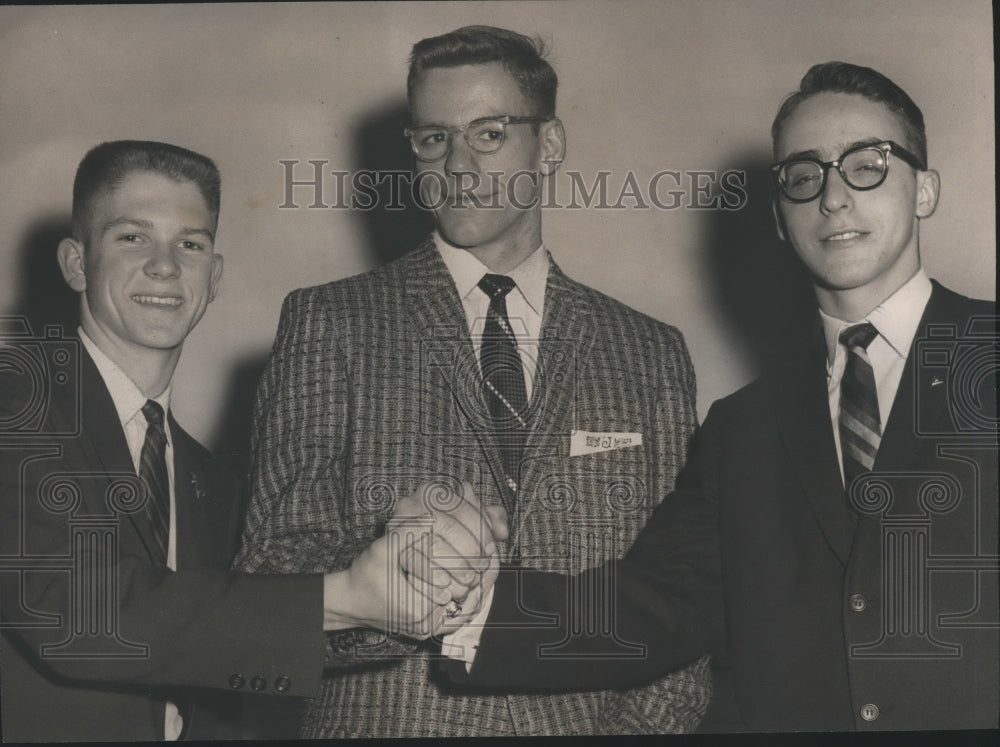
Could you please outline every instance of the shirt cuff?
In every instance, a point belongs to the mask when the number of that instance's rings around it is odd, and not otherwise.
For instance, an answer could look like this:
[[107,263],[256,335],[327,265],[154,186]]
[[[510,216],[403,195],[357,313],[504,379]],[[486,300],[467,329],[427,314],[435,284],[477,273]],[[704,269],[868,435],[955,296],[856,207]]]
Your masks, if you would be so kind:
[[494,594],[494,587],[490,587],[479,610],[473,618],[459,629],[442,637],[442,653],[449,658],[455,659],[465,663],[466,673],[470,671],[476,655],[483,630],[491,608]]

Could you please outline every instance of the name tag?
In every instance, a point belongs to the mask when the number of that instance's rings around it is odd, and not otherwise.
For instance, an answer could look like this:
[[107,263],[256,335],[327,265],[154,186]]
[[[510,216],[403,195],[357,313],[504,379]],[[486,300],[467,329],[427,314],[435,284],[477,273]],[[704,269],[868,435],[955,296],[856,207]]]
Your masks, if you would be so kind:
[[571,431],[570,438],[570,456],[576,456],[642,445],[642,433],[591,432],[585,431]]

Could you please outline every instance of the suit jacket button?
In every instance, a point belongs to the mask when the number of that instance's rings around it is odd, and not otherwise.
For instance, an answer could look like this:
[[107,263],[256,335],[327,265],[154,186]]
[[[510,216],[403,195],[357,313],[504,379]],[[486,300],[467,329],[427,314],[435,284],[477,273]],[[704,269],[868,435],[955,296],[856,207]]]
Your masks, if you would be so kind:
[[231,688],[237,690],[243,688],[245,684],[245,679],[242,675],[238,674],[233,674],[229,679],[229,684]]
[[860,713],[863,720],[870,722],[875,721],[879,715],[879,708],[874,704],[866,704],[861,707]]
[[252,678],[251,683],[251,688],[255,691],[259,692],[266,689],[266,679],[259,675]]
[[275,680],[275,687],[276,691],[283,692],[287,691],[290,687],[290,680],[287,676],[283,675],[279,675]]
[[864,595],[857,593],[851,596],[849,601],[850,609],[855,612],[860,612],[864,611],[867,605],[867,601]]

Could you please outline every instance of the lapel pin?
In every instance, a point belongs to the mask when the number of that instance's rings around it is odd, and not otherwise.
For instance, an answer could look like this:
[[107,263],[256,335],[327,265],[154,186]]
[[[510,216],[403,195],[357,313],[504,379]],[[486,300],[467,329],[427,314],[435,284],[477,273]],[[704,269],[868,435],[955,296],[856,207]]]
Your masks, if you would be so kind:
[[191,485],[194,491],[196,498],[200,500],[204,498],[204,496],[198,482],[197,477],[194,473],[191,473]]

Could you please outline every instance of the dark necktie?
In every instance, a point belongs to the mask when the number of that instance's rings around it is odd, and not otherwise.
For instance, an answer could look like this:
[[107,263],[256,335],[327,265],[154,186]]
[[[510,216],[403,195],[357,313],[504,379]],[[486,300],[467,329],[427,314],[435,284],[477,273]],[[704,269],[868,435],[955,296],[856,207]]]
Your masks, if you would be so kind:
[[860,474],[871,471],[874,465],[881,438],[881,423],[874,374],[866,349],[878,333],[874,326],[868,322],[849,327],[840,334],[840,341],[847,347],[848,355],[841,385],[839,428],[842,450],[845,487],[850,491],[851,485]]
[[163,408],[154,400],[148,400],[141,410],[147,421],[147,428],[140,459],[139,476],[147,491],[147,503],[146,508],[156,546],[154,550],[160,563],[166,565],[169,539],[170,504],[169,497],[169,485],[165,455],[166,439]]
[[508,276],[486,274],[477,285],[491,298],[479,353],[485,390],[485,395],[493,423],[496,440],[502,455],[508,486],[515,490],[519,463],[527,432],[527,398],[524,374],[515,337],[507,315],[506,296],[516,285]]

